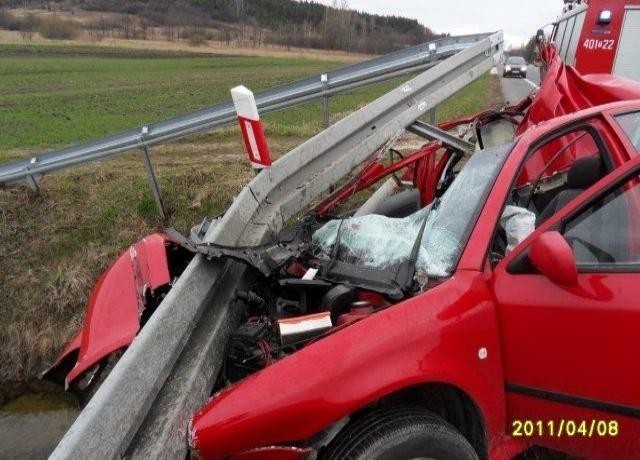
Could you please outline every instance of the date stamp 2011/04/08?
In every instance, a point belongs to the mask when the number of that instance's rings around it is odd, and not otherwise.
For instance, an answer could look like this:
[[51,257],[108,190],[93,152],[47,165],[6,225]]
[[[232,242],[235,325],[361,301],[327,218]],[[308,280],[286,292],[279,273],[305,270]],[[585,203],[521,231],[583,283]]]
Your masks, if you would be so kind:
[[559,420],[513,420],[511,428],[511,435],[514,437],[583,437],[587,438],[598,437],[616,437],[619,433],[619,423],[615,420],[581,420],[561,419]]

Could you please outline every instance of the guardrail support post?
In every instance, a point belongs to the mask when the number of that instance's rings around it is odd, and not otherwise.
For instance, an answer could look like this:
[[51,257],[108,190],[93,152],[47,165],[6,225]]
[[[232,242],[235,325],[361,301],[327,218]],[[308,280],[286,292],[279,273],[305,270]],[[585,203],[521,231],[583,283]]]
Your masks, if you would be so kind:
[[325,93],[322,98],[323,107],[324,121],[324,128],[328,128],[330,124],[330,114],[329,97],[326,93],[328,86],[328,76],[326,73],[321,75],[321,80]]
[[[28,175],[25,179],[28,185],[35,193],[40,194],[40,190],[39,185],[35,176],[33,175]],[[29,166],[34,165],[35,165],[37,161],[37,157],[32,157],[29,163]]]
[[436,107],[435,107],[429,111],[428,116],[428,123],[433,126],[436,126],[437,116],[436,111]]
[[28,185],[36,194],[40,194],[40,189],[37,181],[35,177],[31,175],[26,177],[26,181]]
[[323,99],[323,103],[324,121],[324,128],[328,128],[330,124],[330,114],[329,97],[324,95]]
[[163,220],[166,220],[166,215],[162,198],[161,194],[155,173],[154,174],[153,166],[150,159],[148,149],[145,145],[142,148],[142,155],[146,170],[149,184],[152,193],[155,201],[158,212],[160,216]]

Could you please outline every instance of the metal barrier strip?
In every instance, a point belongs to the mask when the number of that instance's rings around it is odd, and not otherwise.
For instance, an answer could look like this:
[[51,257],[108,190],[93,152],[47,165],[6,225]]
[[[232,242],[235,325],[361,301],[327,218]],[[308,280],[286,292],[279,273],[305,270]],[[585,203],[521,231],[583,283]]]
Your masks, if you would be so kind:
[[[323,82],[320,75],[264,91],[256,95],[256,101],[261,113],[285,109],[313,100],[395,78],[401,75],[426,69],[487,37],[489,33],[455,37],[447,37],[325,73],[327,82]],[[236,118],[232,102],[226,102],[166,120],[145,125],[93,141],[46,153],[30,158],[0,165],[0,184],[11,184],[50,172],[106,158],[118,154],[178,139],[185,136],[214,129],[234,122]]]

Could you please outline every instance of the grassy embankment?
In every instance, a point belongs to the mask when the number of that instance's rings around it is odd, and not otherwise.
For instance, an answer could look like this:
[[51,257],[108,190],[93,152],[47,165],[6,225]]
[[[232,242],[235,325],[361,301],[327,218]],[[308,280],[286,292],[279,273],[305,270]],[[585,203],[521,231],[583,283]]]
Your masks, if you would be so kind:
[[[139,238],[164,226],[158,221],[140,158],[134,154],[45,176],[41,183],[42,194],[36,197],[25,186],[0,191],[0,381],[21,380],[34,376],[50,361],[82,323],[85,303],[95,279],[122,250]],[[38,47],[20,48],[0,44],[0,163],[46,150],[96,137],[228,99],[228,88],[240,83],[259,90],[342,65],[338,62],[266,57],[210,57],[115,50],[104,51],[92,48]],[[171,216],[169,224],[185,231],[206,216],[222,212],[252,175],[236,128],[229,128],[152,150],[152,157]],[[264,117],[273,153],[278,157],[321,129],[322,115],[319,103]],[[501,102],[498,79],[487,74],[439,108],[439,119],[463,115]],[[387,91],[393,82],[332,99],[332,114],[335,119]]]

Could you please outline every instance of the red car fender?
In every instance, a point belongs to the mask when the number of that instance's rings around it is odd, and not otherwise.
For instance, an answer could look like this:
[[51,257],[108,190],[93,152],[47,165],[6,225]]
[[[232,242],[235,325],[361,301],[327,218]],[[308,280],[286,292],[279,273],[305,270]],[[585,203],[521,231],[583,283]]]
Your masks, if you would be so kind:
[[465,392],[475,403],[483,417],[489,450],[504,440],[505,402],[496,315],[491,295],[480,272],[458,271],[453,278],[425,293],[382,311],[318,341],[239,383],[215,395],[193,418],[190,433],[190,443],[204,458],[220,458],[266,446],[289,445],[294,441],[305,441],[341,419],[387,395],[415,385],[432,382],[451,384]]
[[130,344],[140,329],[140,318],[145,306],[145,296],[148,291],[153,291],[170,283],[170,274],[166,249],[167,244],[165,236],[160,234],[153,234],[131,246],[102,274],[93,288],[88,301],[87,311],[83,328],[66,347],[52,366],[43,373],[43,378],[50,374],[65,361],[73,358],[73,354],[77,352],[75,364],[65,378],[66,387],[84,372],[111,353]]

